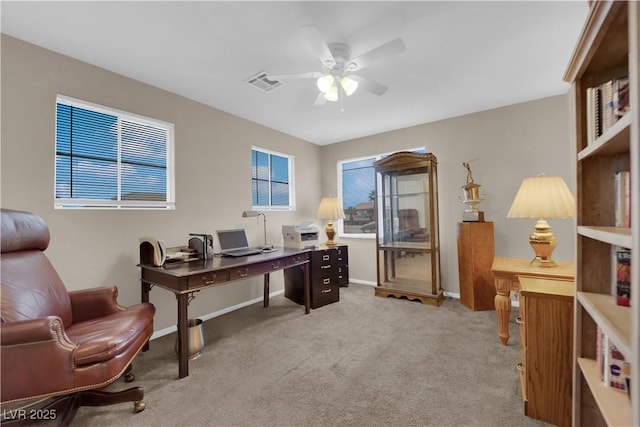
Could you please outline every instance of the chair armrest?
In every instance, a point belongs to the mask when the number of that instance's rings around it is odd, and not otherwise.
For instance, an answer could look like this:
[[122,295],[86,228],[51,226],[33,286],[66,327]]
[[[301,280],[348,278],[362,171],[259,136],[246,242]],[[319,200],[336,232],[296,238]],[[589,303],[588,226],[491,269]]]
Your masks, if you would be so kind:
[[85,321],[110,315],[123,310],[125,308],[117,303],[118,290],[116,286],[111,287],[103,287],[79,290],[69,292],[71,303],[74,323]]
[[55,315],[42,318],[10,322],[3,322],[0,329],[0,356],[2,360],[0,371],[2,379],[0,383],[2,403],[36,396],[45,396],[50,393],[59,390],[72,389],[74,385],[74,372],[73,356],[77,346],[70,341],[65,332],[61,319]]
[[0,328],[0,340],[2,347],[13,346],[49,341],[55,342],[71,349],[76,348],[66,335],[63,328],[61,319],[56,316],[48,316],[43,318],[33,319],[11,322],[3,322]]

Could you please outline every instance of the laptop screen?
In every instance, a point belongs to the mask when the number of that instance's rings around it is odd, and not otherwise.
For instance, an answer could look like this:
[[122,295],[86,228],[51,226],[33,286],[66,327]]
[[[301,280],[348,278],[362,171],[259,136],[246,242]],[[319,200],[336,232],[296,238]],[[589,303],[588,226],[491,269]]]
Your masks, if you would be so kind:
[[236,249],[249,248],[247,237],[244,229],[235,229],[231,230],[216,230],[220,245],[222,251],[234,250]]

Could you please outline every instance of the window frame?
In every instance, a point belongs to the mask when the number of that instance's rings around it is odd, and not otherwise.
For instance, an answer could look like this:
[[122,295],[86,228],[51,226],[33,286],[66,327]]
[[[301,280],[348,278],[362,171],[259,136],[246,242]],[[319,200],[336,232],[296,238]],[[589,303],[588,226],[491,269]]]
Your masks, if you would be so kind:
[[[415,152],[421,150],[426,153],[426,146],[420,146],[412,148],[401,149],[383,153],[346,159],[338,160],[336,164],[337,176],[337,190],[338,198],[344,211],[343,188],[343,164],[359,161],[373,159],[374,162],[392,154],[403,151],[408,151]],[[344,233],[344,219],[341,219],[334,221],[334,225],[337,225],[338,236],[342,238],[375,239],[376,235],[375,231],[371,233]],[[374,182],[374,192],[378,183]],[[375,208],[375,200],[374,202],[374,210]],[[377,177],[375,179],[377,182]]]
[[[117,109],[74,98],[59,93],[56,97],[55,109],[54,142],[54,209],[88,209],[111,210],[117,209],[136,210],[175,210],[175,156],[174,152],[175,130],[175,124],[143,116]],[[58,104],[66,105],[117,117],[117,153],[116,157],[117,181],[116,200],[71,198],[57,198],[58,158]],[[134,200],[122,200],[122,176],[123,162],[121,158],[122,138],[122,120],[139,125],[156,127],[166,131],[166,152],[165,156],[166,174],[166,201]]]
[[[269,177],[268,181],[269,193],[269,205],[258,205],[254,204],[253,181],[253,169],[251,172],[251,182],[250,186],[251,190],[251,202],[252,210],[261,211],[296,211],[295,186],[295,156],[253,145],[251,147],[250,166],[252,170],[253,166],[253,152],[256,151],[268,155],[269,161]],[[285,206],[276,205],[272,205],[271,188],[272,181],[271,172],[271,156],[273,155],[287,159],[288,173],[288,182],[289,204]]]

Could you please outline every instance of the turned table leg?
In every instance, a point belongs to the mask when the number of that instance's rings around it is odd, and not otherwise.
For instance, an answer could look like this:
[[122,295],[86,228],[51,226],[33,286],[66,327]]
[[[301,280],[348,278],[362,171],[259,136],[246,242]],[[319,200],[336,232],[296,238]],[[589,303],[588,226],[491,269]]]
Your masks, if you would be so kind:
[[497,294],[494,299],[498,325],[498,335],[501,341],[502,345],[507,345],[509,338],[509,329],[508,325],[511,311],[511,301],[510,297],[511,283],[509,279],[496,277],[495,279],[495,283]]

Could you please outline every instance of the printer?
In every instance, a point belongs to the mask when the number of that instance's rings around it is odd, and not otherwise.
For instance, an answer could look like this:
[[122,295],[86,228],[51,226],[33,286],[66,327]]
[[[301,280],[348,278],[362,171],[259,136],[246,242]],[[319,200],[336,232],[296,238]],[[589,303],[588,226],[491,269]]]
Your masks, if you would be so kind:
[[319,245],[319,241],[318,240],[319,228],[310,221],[306,221],[297,225],[282,225],[283,241],[283,247],[300,249],[313,248]]

